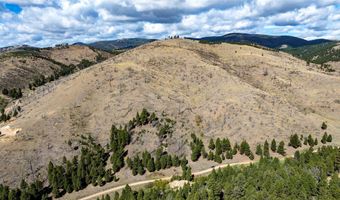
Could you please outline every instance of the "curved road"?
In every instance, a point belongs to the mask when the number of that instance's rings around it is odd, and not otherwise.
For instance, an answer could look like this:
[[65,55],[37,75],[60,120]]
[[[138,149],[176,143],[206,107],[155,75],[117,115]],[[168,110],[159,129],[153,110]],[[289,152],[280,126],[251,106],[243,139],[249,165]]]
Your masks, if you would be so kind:
[[[205,174],[210,172],[214,170],[212,169],[218,170],[216,169],[224,168],[228,166],[243,165],[245,165],[256,162],[258,161],[246,161],[244,162],[233,163],[227,164],[221,164],[211,168],[204,170],[192,173],[195,176],[197,176]],[[79,199],[82,200],[87,200],[94,199],[103,195],[109,194],[122,189],[125,188],[126,184],[118,186],[90,195]],[[155,182],[155,181],[159,180],[163,180],[167,181],[171,180],[172,176],[168,177],[165,177],[156,179],[152,179],[143,181],[135,182],[128,184],[131,187],[144,185]]]

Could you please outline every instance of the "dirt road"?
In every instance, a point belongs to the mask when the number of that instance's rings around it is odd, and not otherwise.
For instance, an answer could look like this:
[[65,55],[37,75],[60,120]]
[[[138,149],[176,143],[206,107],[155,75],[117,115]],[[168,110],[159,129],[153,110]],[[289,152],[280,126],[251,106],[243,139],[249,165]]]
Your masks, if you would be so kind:
[[[224,168],[228,166],[243,165],[245,165],[256,162],[257,161],[247,161],[243,162],[234,163],[226,164],[221,164],[211,168],[193,173],[194,176],[197,176],[205,174],[210,172],[214,170],[212,169],[218,170],[216,169]],[[112,188],[93,194],[82,198],[79,199],[81,200],[89,200],[94,199],[103,195],[109,194],[122,189],[127,185],[125,184],[123,185],[122,185]],[[167,181],[171,180],[172,177],[170,176],[171,177],[166,177],[155,179],[148,180],[130,183],[128,185],[131,187],[139,186],[149,184],[154,182],[158,180],[162,180]]]

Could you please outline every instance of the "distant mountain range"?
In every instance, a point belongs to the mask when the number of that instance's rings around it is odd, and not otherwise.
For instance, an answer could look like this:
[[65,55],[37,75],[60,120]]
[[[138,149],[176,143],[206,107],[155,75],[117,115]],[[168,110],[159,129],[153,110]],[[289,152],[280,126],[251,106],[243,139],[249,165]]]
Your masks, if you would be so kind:
[[107,51],[119,50],[124,49],[130,49],[150,42],[155,41],[155,39],[135,38],[127,38],[123,39],[111,40],[103,41],[99,41],[91,43],[74,43],[80,45],[84,45]]
[[331,40],[322,39],[310,40],[306,40],[301,38],[290,36],[274,36],[257,34],[235,33],[231,33],[221,36],[216,36],[197,38],[187,38],[190,39],[199,40],[203,42],[218,43],[222,42],[233,43],[239,43],[254,44],[259,45],[270,48],[279,48],[294,47],[292,48],[299,47],[309,45],[321,44],[324,43],[331,42]]

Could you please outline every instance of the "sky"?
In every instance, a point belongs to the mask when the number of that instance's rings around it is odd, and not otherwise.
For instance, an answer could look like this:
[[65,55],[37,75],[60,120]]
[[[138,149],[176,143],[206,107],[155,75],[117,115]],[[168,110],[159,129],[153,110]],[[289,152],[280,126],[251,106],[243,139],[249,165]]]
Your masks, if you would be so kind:
[[88,42],[136,37],[161,39],[170,35],[177,35],[189,37],[198,37],[220,35],[234,32],[268,34],[273,35],[290,35],[307,39],[323,38],[340,40],[340,0],[151,0],[46,0],[0,0],[0,47],[25,44],[40,47],[51,46],[61,43]]

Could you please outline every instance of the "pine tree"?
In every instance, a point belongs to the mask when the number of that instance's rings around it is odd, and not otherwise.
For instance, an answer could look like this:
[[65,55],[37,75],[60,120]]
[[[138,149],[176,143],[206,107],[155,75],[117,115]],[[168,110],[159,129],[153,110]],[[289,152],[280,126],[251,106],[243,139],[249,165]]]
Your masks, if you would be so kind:
[[277,151],[277,153],[281,154],[283,157],[285,154],[284,143],[282,140],[279,144]]
[[270,157],[269,148],[269,142],[268,144],[267,140],[265,140],[263,154],[265,157]]
[[144,167],[141,165],[141,162],[138,166],[138,174],[140,175],[144,175],[145,171]]
[[214,161],[218,163],[222,163],[222,160],[220,155],[219,154],[215,154]]
[[301,140],[300,142],[299,138],[297,134],[293,134],[295,135],[291,135],[290,138],[289,146],[291,146],[296,149],[296,148],[301,147]]
[[208,160],[214,160],[214,155],[212,151],[210,151],[208,155]]
[[273,152],[277,152],[276,151],[277,146],[276,148],[276,142],[274,138],[271,143],[271,149]]
[[240,153],[241,155],[245,154],[247,156],[251,155],[249,154],[251,153],[249,144],[245,141],[242,141],[240,147]]
[[211,150],[214,150],[215,149],[215,145],[213,139],[210,139],[209,146],[207,147]]
[[309,135],[307,140],[309,145],[309,146],[313,147],[314,145],[314,141],[311,135]]
[[262,156],[263,154],[261,144],[258,144],[256,148],[256,155]]
[[120,199],[128,200],[132,200],[134,199],[134,195],[132,190],[130,186],[128,185],[126,185],[124,189],[122,191]]
[[308,138],[305,137],[304,140],[303,144],[306,145],[308,144]]
[[327,138],[327,142],[332,142],[332,135],[330,133]]
[[150,158],[152,159],[149,159],[147,164],[147,168],[149,172],[154,172],[155,170],[154,158]]
[[106,170],[104,177],[105,182],[108,183],[112,181],[113,179],[113,177],[111,169],[110,170]]
[[233,149],[232,154],[235,155],[237,154],[239,147],[237,143],[235,143]]
[[221,142],[220,138],[217,138],[216,143],[216,147],[215,154],[221,155],[222,153],[222,149]]
[[314,143],[315,146],[318,145],[318,140],[319,139],[315,138]]
[[327,132],[326,131],[323,135],[321,140],[322,144],[326,144],[328,135],[327,136]]
[[222,141],[222,151],[225,152],[230,150],[231,148],[230,142],[228,138],[224,138]]
[[233,153],[230,149],[230,151],[227,151],[226,154],[226,159],[233,159]]
[[161,164],[160,159],[157,159],[156,157],[155,166],[156,171],[159,171],[161,168]]
[[192,148],[191,160],[195,162],[198,160],[201,155],[201,147],[197,145],[193,145],[195,146]]
[[322,130],[326,130],[327,129],[327,125],[324,121],[321,126],[321,127]]
[[248,156],[250,160],[254,160],[254,155],[251,151],[249,155],[250,156]]

